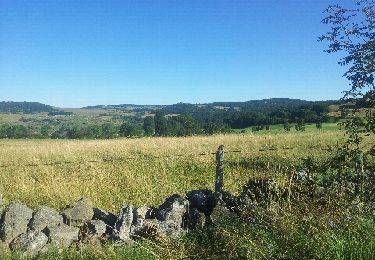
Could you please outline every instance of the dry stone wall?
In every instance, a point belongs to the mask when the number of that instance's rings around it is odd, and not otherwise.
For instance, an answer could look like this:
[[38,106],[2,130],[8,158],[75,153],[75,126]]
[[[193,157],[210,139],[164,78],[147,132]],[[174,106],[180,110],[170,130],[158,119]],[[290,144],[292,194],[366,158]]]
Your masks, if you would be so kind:
[[137,239],[168,236],[177,237],[191,229],[202,227],[210,221],[206,220],[216,203],[211,203],[215,193],[205,190],[188,191],[188,196],[173,195],[165,200],[163,204],[156,208],[147,206],[136,208],[131,205],[124,205],[117,215],[99,208],[94,207],[89,199],[83,198],[67,206],[60,212],[55,209],[43,206],[34,211],[20,202],[11,202],[4,209],[2,203],[2,197],[0,193],[0,240],[11,250],[22,251],[25,255],[34,256],[41,252],[45,252],[51,248],[61,249],[79,243],[86,243],[94,241],[105,242],[109,240],[120,242],[126,242]]

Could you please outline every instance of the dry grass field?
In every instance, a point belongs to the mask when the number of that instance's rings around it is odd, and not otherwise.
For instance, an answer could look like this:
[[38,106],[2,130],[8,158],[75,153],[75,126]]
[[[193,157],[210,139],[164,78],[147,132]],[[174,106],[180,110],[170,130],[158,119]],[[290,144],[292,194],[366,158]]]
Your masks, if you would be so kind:
[[[287,133],[268,135],[236,134],[205,137],[121,139],[105,140],[0,140],[0,167],[0,180],[0,191],[5,195],[5,201],[18,200],[34,208],[42,204],[60,208],[82,196],[90,198],[95,205],[116,212],[124,203],[158,205],[166,197],[174,193],[185,194],[187,190],[202,188],[213,188],[215,172],[215,156],[210,152],[215,152],[219,144],[224,144],[226,149],[225,160],[225,189],[237,193],[252,175],[278,175],[285,171],[289,172],[305,158],[311,156],[318,158],[325,158],[331,152],[323,149],[329,146],[334,146],[343,139],[342,132],[335,131],[322,133]],[[289,147],[295,148],[290,150],[284,149]],[[270,147],[278,150],[268,150]]]
[[[153,138],[98,140],[0,140],[0,191],[5,197],[5,204],[12,200],[18,200],[33,208],[44,205],[62,209],[65,205],[83,196],[90,198],[94,205],[117,213],[124,203],[136,205],[158,205],[168,196],[175,193],[183,194],[192,189],[206,188],[213,189],[215,172],[215,151],[221,143],[225,145],[225,166],[224,189],[238,194],[250,178],[269,176],[283,186],[290,180],[293,173],[306,166],[306,161],[316,165],[334,157],[336,145],[341,146],[346,138],[341,130],[332,131],[251,133],[180,138]],[[297,195],[285,204],[273,202],[268,208],[256,207],[255,212],[251,207],[242,211],[258,220],[260,224],[249,222],[244,218],[232,215],[215,216],[215,226],[191,231],[177,239],[163,239],[134,241],[133,245],[121,246],[111,243],[103,245],[73,246],[62,251],[49,251],[36,257],[36,259],[311,259],[372,259],[375,251],[373,204],[367,202],[366,206],[352,208],[351,203],[359,203],[340,189],[346,182],[329,181],[330,171],[315,169],[314,173],[318,183],[332,183],[323,195],[315,197]],[[0,259],[19,259],[21,255],[17,253],[10,254],[0,248]]]

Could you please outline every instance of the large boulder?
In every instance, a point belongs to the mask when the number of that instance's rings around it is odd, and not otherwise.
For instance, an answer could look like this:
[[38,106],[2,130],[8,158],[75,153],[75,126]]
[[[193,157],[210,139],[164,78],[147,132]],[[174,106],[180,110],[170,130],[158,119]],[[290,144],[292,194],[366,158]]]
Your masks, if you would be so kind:
[[185,215],[188,211],[189,202],[185,199],[180,196],[175,194],[168,198],[166,200],[159,208],[156,215],[156,219],[159,220],[164,234],[170,236],[174,237],[178,236],[185,231],[184,226]]
[[187,200],[188,200],[190,205],[190,209],[196,209],[200,212],[204,214],[206,218],[206,224],[211,224],[212,220],[211,215],[213,211],[217,204],[217,200],[214,193],[213,192],[209,190],[204,189],[202,190],[193,190],[187,193],[186,196]]
[[57,210],[44,206],[42,206],[34,213],[32,218],[29,224],[30,229],[37,231],[41,231],[47,227],[47,226],[51,227],[56,226],[60,224],[63,224],[63,218]]
[[33,256],[39,253],[47,243],[48,241],[48,237],[43,233],[39,231],[31,230],[30,230],[26,233],[22,234],[16,238],[11,242],[10,247],[12,251],[18,251],[23,252],[25,255],[29,256]]
[[67,207],[62,213],[66,224],[72,226],[83,226],[85,222],[91,220],[94,214],[92,204],[90,200],[86,198],[81,198],[80,200],[68,206]]
[[49,239],[49,243],[53,246],[59,248],[66,247],[70,245],[75,241],[78,241],[79,235],[79,231],[80,231],[78,227],[70,226],[63,224],[60,225],[46,228],[46,233]]
[[3,241],[8,243],[21,234],[26,233],[28,224],[32,217],[33,211],[29,208],[23,204],[15,202],[11,202],[5,210],[3,214],[3,220],[0,229],[0,239]]
[[117,222],[115,224],[114,236],[116,240],[117,239],[124,241],[130,240],[130,235],[131,227],[133,220],[133,209],[132,205],[125,205],[121,210],[119,214]]

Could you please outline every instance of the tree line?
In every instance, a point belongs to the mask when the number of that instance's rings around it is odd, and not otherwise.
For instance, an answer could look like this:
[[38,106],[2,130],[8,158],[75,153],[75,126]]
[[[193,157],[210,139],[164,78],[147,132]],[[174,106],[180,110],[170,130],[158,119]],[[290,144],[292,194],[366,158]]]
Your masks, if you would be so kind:
[[[78,123],[73,120],[62,123],[63,124],[54,125],[47,120],[38,125],[22,121],[22,124],[0,124],[0,138],[42,138],[65,139],[107,139],[119,137],[164,136],[176,136],[209,135],[220,133],[227,133],[233,131],[233,129],[241,129],[250,128],[254,131],[269,130],[271,125],[282,124],[285,131],[289,131],[294,123],[297,131],[304,131],[304,127],[305,123],[313,123],[320,127],[322,123],[335,121],[339,118],[330,117],[328,113],[331,102],[306,102],[295,106],[296,101],[292,102],[290,106],[285,106],[287,99],[276,100],[283,105],[275,108],[275,104],[269,104],[270,101],[263,101],[264,110],[255,110],[251,108],[241,107],[221,107],[209,105],[197,105],[181,103],[152,110],[145,113],[130,117],[124,117],[120,123],[114,123],[110,122],[102,123],[94,122]],[[54,111],[50,111],[49,116],[55,115]],[[234,105],[238,103],[228,103]]]

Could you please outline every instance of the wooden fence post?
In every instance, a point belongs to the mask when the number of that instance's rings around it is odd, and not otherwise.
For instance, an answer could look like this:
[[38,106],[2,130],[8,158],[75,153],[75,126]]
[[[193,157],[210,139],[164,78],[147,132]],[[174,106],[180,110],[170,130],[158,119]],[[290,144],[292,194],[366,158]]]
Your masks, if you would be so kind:
[[216,194],[218,199],[221,200],[222,196],[223,187],[224,167],[224,145],[220,145],[216,153],[216,171],[215,190],[215,194]]

